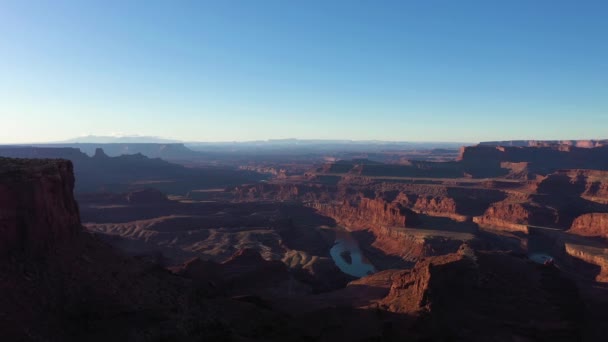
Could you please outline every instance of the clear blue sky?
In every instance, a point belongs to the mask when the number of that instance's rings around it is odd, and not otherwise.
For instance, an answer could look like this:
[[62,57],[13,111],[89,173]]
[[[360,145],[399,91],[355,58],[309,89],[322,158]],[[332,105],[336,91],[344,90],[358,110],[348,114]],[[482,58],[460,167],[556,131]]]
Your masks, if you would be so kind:
[[87,134],[105,135],[117,133],[160,136],[194,141],[222,141],[282,138],[380,139],[384,140],[469,142],[498,139],[608,138],[608,1],[503,0],[459,1],[252,1],[54,1],[0,0],[0,143],[61,140]]

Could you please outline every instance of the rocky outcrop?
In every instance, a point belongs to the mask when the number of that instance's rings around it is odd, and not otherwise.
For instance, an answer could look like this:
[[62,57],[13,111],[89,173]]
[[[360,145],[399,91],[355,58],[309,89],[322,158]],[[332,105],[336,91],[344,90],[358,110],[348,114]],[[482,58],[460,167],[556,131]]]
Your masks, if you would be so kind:
[[[570,184],[565,190],[569,188],[572,194],[576,195],[593,202],[601,204],[608,204],[608,171],[590,170],[563,170],[556,173],[556,175],[561,175],[562,178],[567,177]],[[551,175],[547,177],[549,180]]]
[[278,179],[287,179],[288,173],[286,169],[269,166],[261,165],[241,165],[238,169],[245,170],[254,171],[259,173],[268,174]]
[[507,196],[504,200],[493,203],[482,215],[477,215],[472,220],[480,225],[515,231],[526,231],[526,225],[563,229],[571,228],[574,220],[581,215],[596,212],[608,212],[608,207],[604,202],[608,199],[603,192],[603,187],[608,186],[608,182],[603,181],[607,175],[605,171],[585,170],[561,170],[541,177],[516,191],[509,191]]
[[585,190],[582,195],[582,198],[595,202],[603,204],[608,204],[608,181],[604,180],[608,178],[603,178],[605,179],[601,181],[597,181],[587,182]]
[[539,181],[536,189],[539,194],[549,194],[564,197],[578,197],[585,191],[586,185],[586,177],[584,172],[578,172],[575,170],[564,170],[555,172],[546,176]]
[[[401,196],[396,200],[404,204],[415,212],[436,217],[444,217],[452,219],[456,221],[463,222],[469,219],[467,215],[458,214],[457,203],[453,198],[446,196],[434,196],[420,195],[418,196]],[[403,197],[405,199],[400,201]]]
[[473,222],[478,224],[480,227],[489,229],[502,230],[513,232],[519,232],[528,233],[529,231],[527,225],[514,223],[507,220],[494,218],[487,216],[482,216],[478,217],[474,217]]
[[81,229],[78,206],[73,196],[74,180],[72,163],[68,161],[48,160],[28,160],[0,158],[0,255],[13,254],[41,255],[61,244],[70,243]]
[[579,216],[575,219],[571,227],[568,231],[570,233],[583,236],[597,237],[608,238],[608,213],[590,213]]
[[535,203],[521,202],[514,202],[507,200],[492,204],[484,214],[473,218],[473,221],[483,227],[487,227],[502,230],[528,232],[527,226],[532,225],[546,227],[555,227],[559,222],[559,214],[555,209]]
[[482,216],[474,217],[472,221],[483,227],[493,228],[510,231],[520,231],[526,233],[528,232],[527,224],[531,213],[522,203],[505,203],[503,202],[492,205]]
[[435,331],[433,340],[538,340],[548,338],[552,340],[565,340],[581,338],[580,324],[583,305],[575,284],[561,276],[558,271],[550,268],[540,269],[527,261],[504,253],[473,252],[468,246],[464,245],[457,253],[430,258],[420,262],[410,271],[402,272],[401,277],[393,277],[389,294],[380,301],[380,306],[390,311],[420,315],[419,324]]
[[238,251],[227,260],[221,263],[196,258],[186,261],[183,265],[169,268],[175,273],[194,280],[210,294],[231,296],[238,295],[265,295],[273,297],[284,297],[296,294],[306,294],[311,292],[310,287],[291,278],[286,265],[282,262],[277,260],[265,260],[256,249],[245,248]]
[[447,254],[454,252],[465,242],[473,238],[473,234],[421,229],[414,229],[390,227],[383,227],[373,230],[375,241],[371,244],[375,249],[379,250],[388,255],[397,256],[403,260],[411,263],[416,262],[426,257]]
[[334,219],[340,224],[352,229],[363,229],[378,228],[385,226],[405,227],[408,220],[415,221],[415,213],[399,204],[393,203],[388,203],[379,197],[374,199],[363,197],[357,201],[352,202],[345,199],[342,203],[334,204],[313,203],[313,207],[321,213]]
[[282,183],[260,183],[253,185],[242,185],[235,188],[234,193],[236,198],[241,201],[271,200],[278,201],[299,201],[303,202],[326,201],[333,199],[333,195],[337,191],[335,187],[319,184]]
[[[427,193],[425,188],[421,186],[417,188],[412,189],[409,191],[402,191],[397,194],[394,201],[414,210],[414,211],[426,214],[436,214],[443,215],[456,214],[456,203],[453,198],[448,197],[447,191],[442,191],[439,193]],[[422,190],[419,193],[418,190]]]
[[[402,272],[399,276],[393,277],[391,286],[388,295],[379,304],[388,311],[402,313],[416,313],[424,310],[429,311],[431,308],[432,295],[431,297],[431,281],[437,281],[434,277],[443,277],[447,275],[437,273],[437,266],[455,262],[463,262],[463,255],[455,254],[450,254],[445,256],[429,258],[418,262],[413,269]],[[472,259],[466,262],[473,263]]]
[[380,163],[362,164],[357,165],[349,172],[351,173],[363,176],[388,177],[420,177],[443,178],[458,178],[464,176],[464,171],[459,163],[451,162],[432,162],[411,160],[404,164],[384,164]]
[[108,158],[110,157],[104,152],[105,151],[101,148],[96,148],[94,154],[93,153],[93,158],[101,159]]
[[566,254],[592,265],[599,267],[599,272],[595,276],[595,280],[598,282],[608,283],[608,249],[590,246],[582,245],[575,243],[565,243],[564,245]]

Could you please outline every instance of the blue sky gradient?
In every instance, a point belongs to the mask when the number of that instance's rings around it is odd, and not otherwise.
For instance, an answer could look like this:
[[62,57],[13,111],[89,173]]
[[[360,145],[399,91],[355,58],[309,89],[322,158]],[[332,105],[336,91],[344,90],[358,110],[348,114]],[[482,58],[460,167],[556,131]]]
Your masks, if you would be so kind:
[[103,135],[119,133],[159,136],[192,141],[224,141],[287,138],[470,142],[505,139],[571,139],[608,138],[608,1],[551,1],[547,0],[471,1],[84,1],[5,1],[0,1],[0,143],[55,141],[88,134]]

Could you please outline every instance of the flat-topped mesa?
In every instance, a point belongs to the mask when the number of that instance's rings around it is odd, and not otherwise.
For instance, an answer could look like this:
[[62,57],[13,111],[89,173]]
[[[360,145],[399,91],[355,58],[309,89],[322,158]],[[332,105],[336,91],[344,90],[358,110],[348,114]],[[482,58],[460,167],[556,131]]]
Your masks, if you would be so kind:
[[102,148],[96,148],[94,153],[93,158],[109,158],[109,157],[104,151]]
[[76,236],[81,229],[78,206],[73,196],[74,178],[72,162],[64,160],[0,158],[0,256],[17,255],[37,256],[45,253],[61,244],[68,243]]
[[42,158],[52,158],[75,160],[89,159],[87,155],[77,148],[63,147],[41,147],[19,146],[0,146],[0,154],[2,157],[15,158],[31,158],[35,159]]
[[608,145],[608,139],[603,139],[601,140],[518,140],[498,141],[494,141],[480,142],[479,145],[490,146],[504,146],[527,147],[546,147],[563,145],[570,146],[585,148],[591,148],[604,146]]
[[198,156],[198,153],[189,149],[182,143],[169,143],[165,144],[153,143],[80,143],[76,144],[58,144],[58,146],[72,146],[77,147],[82,151],[92,156],[99,147],[103,147],[104,153],[111,157],[114,157],[122,155],[128,155],[140,153],[150,158],[161,158],[166,160],[193,157]]
[[[484,143],[474,146],[467,146],[462,148],[458,159],[467,172],[476,177],[493,177],[508,176],[510,168],[523,165],[518,163],[527,163],[526,168],[528,173],[532,175],[545,175],[561,169],[583,169],[608,170],[608,144],[601,142],[585,144],[581,143],[577,144],[537,144],[533,145],[519,144],[514,145],[494,143]],[[522,169],[517,171],[521,173]]]

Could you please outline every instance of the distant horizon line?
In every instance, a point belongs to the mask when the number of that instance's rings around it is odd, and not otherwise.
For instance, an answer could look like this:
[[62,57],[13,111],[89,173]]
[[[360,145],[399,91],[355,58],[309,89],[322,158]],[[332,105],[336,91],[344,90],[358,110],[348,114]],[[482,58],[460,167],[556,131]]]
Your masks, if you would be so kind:
[[[524,141],[543,142],[590,141],[601,141],[608,140],[608,138],[547,139],[524,139],[520,138],[514,139],[500,139],[469,141],[418,140],[362,139],[334,139],[312,138],[275,138],[248,140],[183,140],[158,136],[138,135],[87,135],[63,140],[28,142],[5,142],[0,144],[5,145],[37,145],[60,144],[111,144],[115,143],[148,144],[236,144],[259,143],[300,142],[322,142],[345,143],[366,143],[389,144],[448,144],[452,145],[465,144],[478,144],[490,142],[520,142]],[[106,141],[94,141],[94,139],[104,140]],[[90,138],[92,141],[85,141]]]

